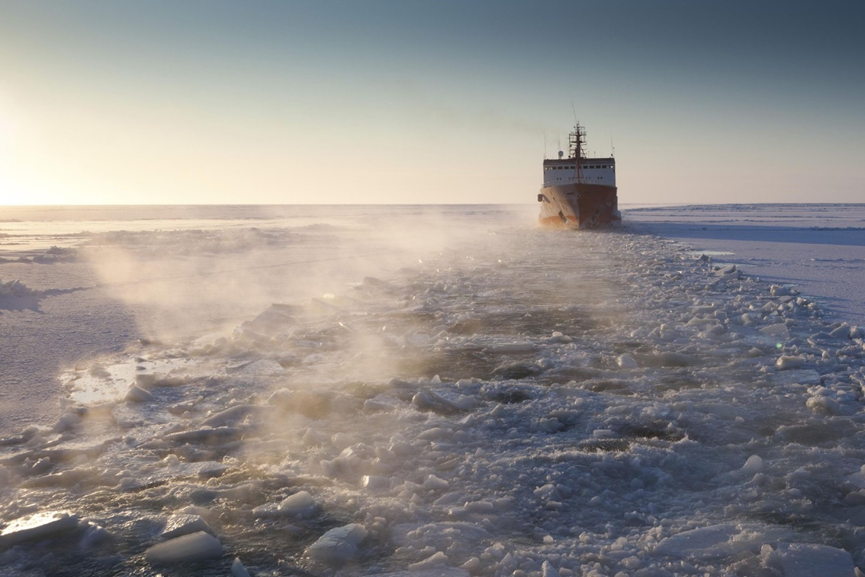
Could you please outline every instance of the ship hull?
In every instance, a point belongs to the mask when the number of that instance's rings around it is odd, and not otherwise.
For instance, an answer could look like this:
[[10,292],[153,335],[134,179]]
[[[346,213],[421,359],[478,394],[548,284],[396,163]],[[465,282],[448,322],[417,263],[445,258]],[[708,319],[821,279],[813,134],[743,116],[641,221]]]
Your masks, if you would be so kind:
[[621,224],[621,218],[617,204],[617,187],[580,183],[543,187],[538,196],[541,208],[538,222],[543,226],[555,228],[583,229],[615,226]]

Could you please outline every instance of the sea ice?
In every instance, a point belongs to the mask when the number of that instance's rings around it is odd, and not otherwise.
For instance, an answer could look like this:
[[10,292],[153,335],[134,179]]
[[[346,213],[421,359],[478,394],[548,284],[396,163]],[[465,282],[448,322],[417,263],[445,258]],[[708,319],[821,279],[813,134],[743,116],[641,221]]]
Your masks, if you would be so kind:
[[297,517],[306,517],[312,514],[316,508],[316,502],[307,491],[301,491],[284,499],[278,506],[279,513]]
[[213,534],[213,530],[199,515],[187,514],[177,514],[170,516],[160,537],[167,540],[185,535],[202,531]]
[[548,560],[545,560],[542,565],[542,577],[561,577],[561,575],[552,565]]
[[784,577],[813,577],[819,575],[827,576],[850,577],[854,576],[854,567],[853,560],[849,552],[822,544],[802,543],[780,543],[774,551],[766,550],[764,554],[764,561],[767,566],[781,571]]
[[751,455],[741,469],[742,473],[750,475],[755,474],[759,472],[763,469],[763,459],[756,455]]
[[134,385],[128,389],[125,399],[127,402],[140,403],[153,400],[154,396],[151,392]]
[[[111,572],[124,573],[180,503],[196,503],[178,512],[208,520],[231,538],[231,547],[270,574],[283,562],[304,568],[310,559],[335,566],[347,577],[412,567],[390,575],[431,577],[477,575],[531,576],[712,574],[783,573],[783,560],[823,558],[831,570],[838,554],[782,544],[848,535],[858,561],[854,529],[865,516],[861,465],[865,376],[861,329],[824,321],[816,304],[734,271],[722,271],[649,234],[557,235],[562,261],[537,264],[550,236],[520,229],[454,259],[447,252],[396,274],[387,285],[361,285],[350,298],[334,295],[315,307],[276,308],[228,338],[158,343],[75,369],[76,381],[117,381],[117,391],[108,408],[74,407],[59,427],[0,439],[0,521],[6,522],[48,502],[100,513],[99,522],[111,531]],[[364,521],[326,533],[303,554],[297,547],[318,525],[349,518]],[[44,572],[41,547],[10,548],[0,562],[16,557]],[[137,373],[139,390],[155,393],[147,404],[117,403]],[[779,356],[803,360],[799,367],[774,365]],[[808,531],[793,532],[789,520],[808,519]],[[203,527],[192,519],[178,524],[198,534]],[[310,522],[285,518],[315,512],[322,513]],[[772,519],[766,526],[739,524],[753,518]],[[80,522],[69,541],[90,530]],[[372,537],[369,548],[360,546],[367,529]],[[555,298],[538,298],[555,285]],[[778,550],[758,555],[767,542]]]
[[684,558],[709,559],[725,557],[733,553],[731,538],[739,532],[737,526],[732,524],[721,524],[691,530],[676,534],[661,541],[655,550],[656,553],[673,557]]
[[407,571],[401,571],[381,574],[377,577],[470,577],[470,573],[464,569],[446,566],[437,566],[430,569],[414,569]]
[[235,558],[231,566],[231,571],[232,577],[251,577],[250,573],[246,569],[239,558]]
[[8,524],[0,533],[0,546],[6,547],[29,541],[55,537],[78,528],[79,520],[77,516],[64,511],[58,512],[41,512],[17,519]]
[[760,328],[758,332],[765,335],[785,339],[789,338],[790,334],[787,326],[783,323],[777,323]]
[[111,538],[111,534],[101,526],[93,524],[87,524],[79,542],[81,549],[86,550],[98,546]]
[[805,364],[805,359],[799,356],[783,355],[778,358],[775,364],[777,368],[781,370],[785,370],[794,368],[798,368]]
[[151,564],[173,564],[199,561],[220,556],[224,553],[220,540],[202,530],[195,533],[184,535],[153,546],[146,550],[145,557]]
[[306,549],[306,555],[312,559],[330,565],[339,565],[355,558],[358,554],[358,546],[369,533],[363,526],[355,523],[332,529],[328,531]]

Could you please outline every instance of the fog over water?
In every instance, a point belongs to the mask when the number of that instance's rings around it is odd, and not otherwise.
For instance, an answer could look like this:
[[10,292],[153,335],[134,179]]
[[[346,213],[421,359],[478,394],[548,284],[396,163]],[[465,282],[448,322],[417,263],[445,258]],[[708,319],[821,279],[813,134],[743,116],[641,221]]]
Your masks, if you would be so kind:
[[580,233],[538,230],[533,206],[199,207],[191,208],[69,209],[68,218],[3,215],[0,311],[4,373],[0,446],[0,571],[5,575],[292,575],[535,576],[812,575],[853,575],[865,566],[863,404],[865,357],[862,329],[835,316],[793,282],[757,278],[743,262],[659,234],[659,219],[627,218],[623,229]]

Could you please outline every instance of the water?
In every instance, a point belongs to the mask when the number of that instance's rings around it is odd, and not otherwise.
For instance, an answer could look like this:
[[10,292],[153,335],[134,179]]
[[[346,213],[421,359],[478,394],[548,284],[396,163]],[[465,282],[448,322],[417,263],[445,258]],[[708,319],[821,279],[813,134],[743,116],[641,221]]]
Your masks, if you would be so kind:
[[[540,575],[546,561],[548,575],[767,575],[810,563],[828,574],[849,574],[863,562],[862,394],[865,377],[861,330],[823,320],[820,303],[692,255],[686,247],[634,229],[582,234],[536,230],[527,210],[508,207],[352,207],[328,222],[275,227],[277,238],[212,228],[204,236],[151,230],[136,236],[102,237],[101,252],[109,243],[139,271],[149,262],[148,278],[210,254],[173,288],[225,265],[237,269],[307,254],[307,261],[338,257],[347,250],[375,252],[377,258],[340,260],[307,283],[307,265],[288,266],[276,283],[257,277],[261,291],[229,291],[232,299],[282,288],[289,297],[274,305],[267,302],[226,330],[202,331],[206,315],[193,317],[191,334],[134,342],[61,371],[69,406],[55,424],[7,436],[2,444],[0,519],[8,525],[35,512],[76,514],[81,524],[0,551],[5,574],[226,575],[235,556],[255,575],[370,575],[410,570],[416,575]],[[182,565],[153,566],[144,555],[176,512],[200,517],[223,545],[223,555]],[[328,531],[351,523],[362,526],[366,536],[321,556],[309,548]],[[103,289],[134,310],[155,310],[166,290],[129,294],[117,279]],[[305,490],[315,505],[298,514],[279,504]],[[178,298],[180,311],[193,299]]]

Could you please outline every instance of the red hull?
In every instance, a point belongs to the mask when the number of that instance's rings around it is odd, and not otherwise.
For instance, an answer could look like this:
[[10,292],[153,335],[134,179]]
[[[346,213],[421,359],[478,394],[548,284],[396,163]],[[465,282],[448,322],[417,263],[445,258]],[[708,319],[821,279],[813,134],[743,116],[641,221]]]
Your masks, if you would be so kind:
[[538,198],[541,205],[539,219],[540,225],[556,228],[582,229],[615,226],[621,223],[621,217],[617,205],[617,187],[582,183],[580,184],[567,184],[542,188]]

